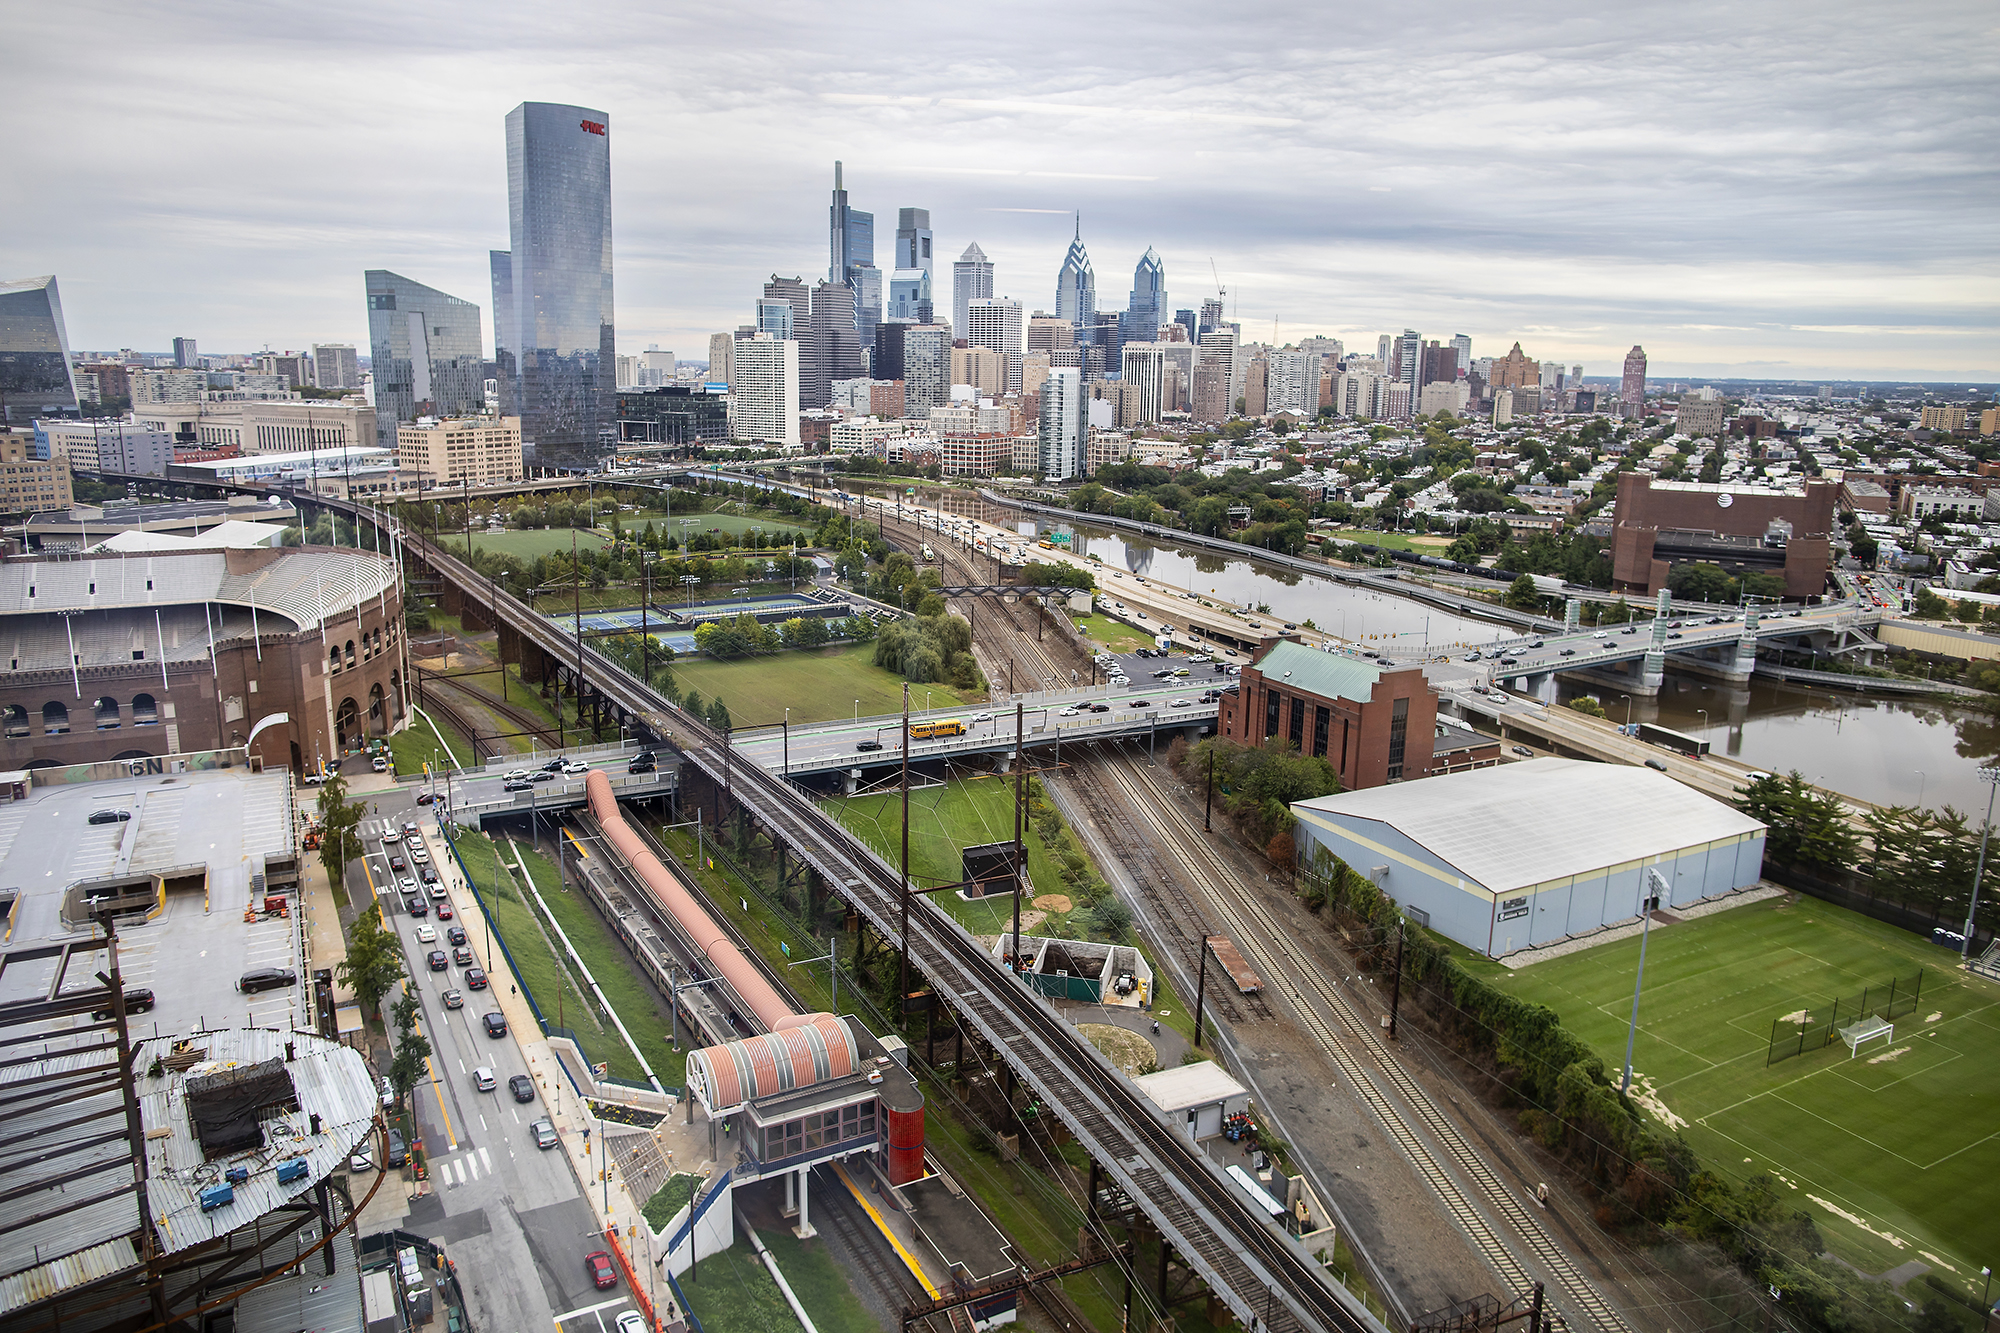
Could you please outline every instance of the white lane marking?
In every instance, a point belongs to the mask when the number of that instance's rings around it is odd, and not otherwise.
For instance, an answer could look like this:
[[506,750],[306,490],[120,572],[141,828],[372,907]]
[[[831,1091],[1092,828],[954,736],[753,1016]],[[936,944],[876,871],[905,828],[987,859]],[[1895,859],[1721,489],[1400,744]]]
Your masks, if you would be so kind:
[[469,1154],[461,1160],[466,1171],[470,1178],[476,1180],[478,1176],[478,1169],[477,1164]]
[[461,1057],[458,1061],[462,1075],[466,1073],[466,1067]]
[[490,1154],[487,1148],[483,1146],[478,1149],[480,1158],[488,1173],[491,1174],[493,1169]]
[[484,1119],[483,1113],[479,1113],[480,1124],[482,1131],[487,1131],[488,1127]]
[[458,1183],[462,1185],[466,1183],[467,1175],[464,1158],[454,1159],[451,1164]]

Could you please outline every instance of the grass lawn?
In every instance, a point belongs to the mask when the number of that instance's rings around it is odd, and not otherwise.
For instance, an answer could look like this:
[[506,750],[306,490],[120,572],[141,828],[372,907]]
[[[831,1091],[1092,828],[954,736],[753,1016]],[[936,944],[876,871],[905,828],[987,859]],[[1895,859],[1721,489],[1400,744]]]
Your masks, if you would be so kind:
[[[580,979],[572,963],[555,955],[560,944],[546,921],[497,864],[501,854],[512,864],[512,846],[467,831],[456,838],[460,854],[494,913],[494,923],[547,1021],[557,1023],[559,992],[561,1023],[577,1033],[591,1060],[607,1062],[611,1076],[643,1082],[644,1073],[612,1025],[595,1014],[595,1004],[580,1001]],[[581,896],[561,887],[556,866],[524,846],[521,852],[542,897],[663,1084],[678,1088],[684,1081],[684,1054],[674,1051],[669,1040],[667,1010],[637,973],[634,964],[597,911]],[[485,954],[484,922],[474,918],[467,926],[481,952]],[[504,985],[505,960],[495,948],[488,970]]]
[[[910,873],[919,886],[962,879],[961,849],[967,846],[1012,839],[1014,786],[1012,779],[989,775],[953,780],[945,786],[911,791],[910,800]],[[900,858],[900,795],[893,791],[886,794],[824,799],[821,806],[893,864]],[[930,901],[975,934],[991,935],[1012,931],[1012,895],[968,901],[949,891],[928,896]],[[1030,881],[1037,894],[1068,894],[1032,825],[1023,831],[1028,850]],[[1063,920],[1073,913],[1052,914]]]
[[[719,530],[736,537],[753,528],[772,533],[811,532],[811,527],[774,515],[765,516],[753,511],[732,508],[719,512],[686,512],[676,509],[671,517],[657,510],[619,515],[621,527],[626,533],[635,535],[643,531],[647,521],[654,523],[656,532],[677,537]],[[684,527],[682,522],[689,519],[696,521]]]
[[[1784,1183],[1793,1203],[1811,1212],[1834,1251],[1871,1273],[1923,1255],[1942,1278],[1963,1282],[2000,1250],[2000,1213],[1985,1190],[1966,1183],[2000,1178],[2000,1137],[1993,1118],[2000,1101],[2000,986],[1953,971],[1954,955],[1906,932],[1806,897],[1795,905],[1776,899],[1653,930],[1647,953],[1634,1066],[1634,1089],[1647,1109],[1685,1121],[1684,1136],[1708,1164],[1743,1175],[1769,1170]],[[1613,1068],[1621,1069],[1639,940],[1630,938],[1510,972],[1489,964],[1480,970],[1509,992],[1548,1005]],[[1897,1022],[1893,1041],[1869,1043],[1852,1060],[1843,1042],[1766,1066],[1775,1019],[1917,973],[1924,969],[1920,1004]]]
[[1085,617],[1071,616],[1072,622],[1080,626],[1088,639],[1110,651],[1122,653],[1153,646],[1154,640],[1151,634],[1105,614],[1095,612]]
[[[862,717],[900,712],[902,705],[902,678],[873,664],[873,644],[857,644],[735,661],[685,660],[674,663],[675,680],[682,690],[698,690],[704,700],[722,695],[736,729],[781,723],[789,705],[793,722],[818,722],[853,717],[857,704]],[[933,707],[953,707],[978,700],[940,684],[912,685],[913,708],[921,710],[928,690]]]
[[1448,536],[1371,531],[1351,529],[1338,529],[1329,534],[1329,539],[1377,546],[1385,549],[1436,552],[1448,547],[1454,539]]
[[609,544],[607,537],[590,529],[543,529],[509,530],[497,533],[475,531],[473,538],[476,550],[511,555],[525,561],[557,553],[569,553],[572,549],[585,550],[597,549]]
[[[437,714],[421,711],[413,718],[411,726],[391,736],[389,742],[395,773],[407,775],[422,773],[424,763],[430,763],[434,772],[447,765],[445,750],[451,754],[450,766],[465,767],[474,762],[471,743],[448,722]],[[441,732],[445,745],[440,747],[438,737]]]
[[[790,1309],[746,1237],[739,1237],[737,1244],[723,1254],[701,1261],[692,1277],[684,1276],[679,1282],[694,1315],[710,1333],[763,1333],[797,1326]],[[786,1228],[759,1229],[757,1234],[817,1328],[829,1333],[879,1333],[880,1326],[854,1295],[843,1273],[830,1257],[823,1239],[800,1241]]]

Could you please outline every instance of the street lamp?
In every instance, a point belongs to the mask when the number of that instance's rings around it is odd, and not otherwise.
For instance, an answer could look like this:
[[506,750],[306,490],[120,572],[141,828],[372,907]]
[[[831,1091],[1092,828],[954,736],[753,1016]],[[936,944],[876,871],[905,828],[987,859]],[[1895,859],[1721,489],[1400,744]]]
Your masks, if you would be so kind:
[[1981,846],[1961,948],[1962,961],[1968,958],[1974,930],[1974,921],[1991,828],[1995,792],[2000,790],[2000,767],[1983,767],[1977,770],[1980,779],[1989,785],[1989,801],[1985,824],[1982,831]]
[[1913,770],[1920,779],[1919,799],[1917,804],[1920,809],[1923,805],[1923,795],[1927,780],[1926,773],[1922,770]]
[[1703,718],[1702,726],[1705,731],[1708,726],[1708,710],[1702,709],[1696,709],[1697,713]]
[[1628,703],[1627,714],[1626,730],[1629,735],[1631,727],[1632,699],[1629,694],[1621,694],[1619,697]]

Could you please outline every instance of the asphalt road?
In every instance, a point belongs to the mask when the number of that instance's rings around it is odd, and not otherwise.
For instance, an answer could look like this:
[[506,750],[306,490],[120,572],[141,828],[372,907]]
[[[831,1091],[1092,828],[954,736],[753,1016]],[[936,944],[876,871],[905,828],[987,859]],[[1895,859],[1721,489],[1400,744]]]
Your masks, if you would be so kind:
[[[413,1092],[418,1132],[429,1154],[432,1195],[413,1202],[404,1227],[442,1243],[460,1268],[474,1327],[490,1329],[549,1327],[565,1313],[596,1306],[620,1293],[597,1291],[585,1272],[584,1255],[602,1247],[595,1220],[564,1152],[535,1148],[529,1122],[547,1114],[539,1089],[532,1103],[518,1104],[507,1089],[510,1076],[530,1072],[518,1039],[539,1039],[539,1032],[488,1037],[481,1016],[498,1008],[489,991],[467,990],[461,966],[431,971],[426,957],[433,948],[452,954],[446,931],[463,923],[476,965],[484,967],[489,945],[483,919],[461,923],[408,915],[399,892],[378,891],[384,922],[402,938],[410,977],[422,1001],[422,1029],[432,1044],[431,1077]],[[377,887],[390,881],[389,853],[408,855],[407,843],[384,846],[379,837],[387,826],[417,821],[434,867],[450,858],[429,809],[413,805],[415,789],[384,794],[378,802],[380,817],[363,821],[368,876]],[[473,1070],[490,1067],[497,1087],[485,1093],[473,1086]],[[447,988],[457,988],[466,1000],[462,1009],[445,1010],[440,997]],[[436,944],[418,939],[420,926],[436,931]],[[617,1308],[605,1306],[607,1326]]]

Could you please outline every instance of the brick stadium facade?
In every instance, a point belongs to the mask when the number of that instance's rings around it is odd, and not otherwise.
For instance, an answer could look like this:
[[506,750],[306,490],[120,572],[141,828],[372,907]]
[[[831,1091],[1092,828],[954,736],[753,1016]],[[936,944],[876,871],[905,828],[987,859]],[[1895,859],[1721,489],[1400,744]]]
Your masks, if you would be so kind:
[[0,689],[0,766],[22,769],[243,746],[258,721],[282,713],[290,719],[259,732],[249,752],[266,766],[304,771],[395,728],[404,716],[409,676],[399,579],[392,561],[375,553],[325,548],[252,549],[8,560],[0,564],[10,668]]
[[1652,596],[1666,586],[1673,565],[1691,562],[1715,563],[1735,577],[1747,573],[1782,574],[1788,598],[1800,599],[1822,593],[1832,562],[1831,546],[1838,482],[1809,480],[1802,492],[1688,483],[1661,483],[1640,472],[1619,475],[1612,549],[1614,587],[1622,592]]

